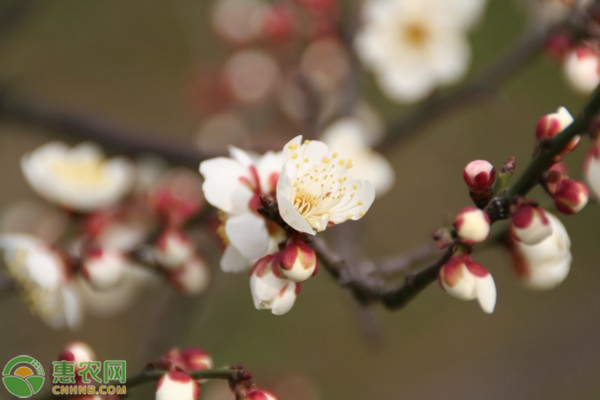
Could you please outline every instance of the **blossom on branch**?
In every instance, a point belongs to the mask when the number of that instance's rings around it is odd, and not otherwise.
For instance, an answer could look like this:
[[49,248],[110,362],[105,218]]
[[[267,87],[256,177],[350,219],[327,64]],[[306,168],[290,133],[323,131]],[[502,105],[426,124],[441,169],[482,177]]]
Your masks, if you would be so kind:
[[187,373],[180,371],[168,371],[157,382],[155,398],[157,400],[170,400],[174,399],[183,400],[198,400],[200,395],[200,387]]
[[280,272],[278,268],[276,257],[271,255],[267,255],[256,262],[251,272],[250,285],[254,304],[257,309],[269,309],[275,315],[281,315],[287,313],[293,306],[300,289],[300,284],[296,283],[285,278]]
[[30,186],[41,196],[48,200],[73,211],[88,212],[113,205],[120,201],[131,189],[133,181],[133,168],[129,162],[123,158],[106,159],[101,150],[95,145],[88,143],[84,143],[71,148],[61,142],[51,142],[24,156],[21,161],[21,168]]
[[325,143],[318,141],[302,141],[302,136],[297,136],[284,146],[284,165],[277,184],[277,200],[281,216],[285,222],[297,231],[314,235],[330,226],[350,220],[357,220],[363,217],[373,202],[375,195],[374,187],[369,181],[349,179],[349,170],[353,165],[353,160],[348,158],[342,158],[343,155],[329,149]]
[[431,93],[437,86],[451,83],[463,77],[467,70],[471,57],[466,33],[480,15],[485,4],[485,0],[370,0],[365,4],[363,14],[363,27],[358,32],[355,44],[360,58],[376,75],[380,87],[390,98],[402,102],[415,102],[421,100]]

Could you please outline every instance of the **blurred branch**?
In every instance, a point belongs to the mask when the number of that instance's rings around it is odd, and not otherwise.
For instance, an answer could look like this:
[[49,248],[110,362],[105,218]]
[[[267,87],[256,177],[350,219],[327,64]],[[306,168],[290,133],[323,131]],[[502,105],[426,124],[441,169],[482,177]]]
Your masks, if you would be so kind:
[[[348,265],[342,257],[329,248],[322,239],[316,237],[311,240],[315,250],[323,266],[337,281],[339,285],[352,291],[358,300],[364,303],[380,301],[387,309],[399,309],[405,306],[423,290],[436,280],[440,269],[448,261],[455,251],[455,245],[449,246],[440,258],[425,268],[418,272],[406,275],[403,283],[395,288],[386,289],[380,282],[368,277],[357,278],[352,275]],[[577,118],[561,133],[541,147],[514,185],[497,196],[491,199],[484,211],[488,214],[491,223],[510,217],[509,208],[515,198],[521,196],[525,196],[539,181],[544,171],[554,163],[554,157],[562,152],[574,137],[587,131],[593,120],[600,110],[600,85],[590,97],[587,104]],[[387,270],[400,270],[410,263],[411,256],[400,256],[396,258],[397,266],[388,260],[385,265]],[[427,255],[427,251],[416,252],[416,258]]]

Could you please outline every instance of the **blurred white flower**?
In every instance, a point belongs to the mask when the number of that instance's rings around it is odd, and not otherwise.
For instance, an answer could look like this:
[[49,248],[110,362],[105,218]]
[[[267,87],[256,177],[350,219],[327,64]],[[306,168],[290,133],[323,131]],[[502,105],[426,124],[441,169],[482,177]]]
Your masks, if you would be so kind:
[[250,41],[254,39],[261,33],[264,16],[264,8],[260,0],[219,0],[216,4],[213,13],[213,26],[217,33],[225,39],[235,43],[242,43]]
[[380,87],[390,98],[402,102],[415,102],[424,98],[438,86],[451,83],[458,80],[466,73],[471,57],[469,44],[465,33],[480,15],[485,4],[485,0],[371,0],[366,3],[363,13],[363,26],[358,33],[355,42],[360,59],[376,74]]
[[577,91],[583,94],[589,94],[597,87],[600,82],[600,56],[597,51],[589,47],[581,46],[570,51],[565,58],[564,63],[564,72],[568,83]]
[[88,143],[84,143],[71,148],[61,142],[51,142],[24,156],[21,161],[21,168],[29,184],[39,195],[68,209],[83,212],[87,212],[110,206],[120,201],[130,191],[133,181],[133,169],[130,163],[122,158],[105,159],[101,150],[95,145]]
[[388,161],[381,155],[369,147],[369,135],[366,125],[361,122],[358,118],[350,117],[339,119],[330,125],[324,132],[321,138],[329,147],[338,151],[353,160],[353,167],[348,172],[349,179],[359,179],[368,181],[374,186],[377,196],[382,196],[390,189],[395,179],[394,171]]
[[251,103],[258,102],[265,99],[275,88],[279,80],[280,76],[279,68],[274,58],[270,54],[265,51],[254,49],[239,50],[231,56],[226,63],[223,70],[225,78],[235,97],[240,101],[247,103]]
[[83,312],[78,293],[70,277],[65,262],[61,256],[37,238],[32,236],[19,234],[2,234],[0,238],[0,248],[3,252],[4,263],[9,273],[17,283],[32,313],[42,319],[51,327],[55,329],[69,328],[74,329],[79,327],[83,316]]
[[157,382],[155,397],[156,400],[170,400],[174,399],[181,400],[198,400],[200,393],[200,386],[185,372],[173,370],[165,373]]
[[567,276],[570,269],[572,258],[570,250],[570,239],[564,226],[558,218],[546,211],[546,216],[552,227],[552,234],[545,239],[538,243],[533,245],[528,245],[516,241],[512,241],[512,248],[516,270],[523,283],[528,287],[534,289],[550,289],[555,287],[562,283]]
[[302,136],[297,136],[284,146],[284,164],[281,175],[277,184],[277,200],[280,213],[285,222],[297,231],[308,233],[312,235],[325,230],[329,224],[338,224],[348,220],[357,220],[363,217],[373,202],[375,195],[374,187],[370,182],[363,180],[350,180],[348,171],[353,165],[353,161],[349,158],[342,158],[336,151],[330,151],[327,145],[320,141],[306,141],[302,144]]
[[600,199],[600,141],[596,139],[593,143],[591,147],[586,154],[584,161],[583,170],[586,182],[587,182],[590,190],[596,199]]
[[237,272],[249,267],[250,263],[266,254],[273,242],[268,230],[265,219],[257,213],[261,195],[274,195],[282,164],[282,154],[271,152],[259,157],[233,147],[230,148],[231,158],[219,157],[205,161],[200,164],[200,172],[205,180],[202,186],[206,201],[223,212],[224,226],[221,233],[227,246],[221,260],[221,268],[227,272]]

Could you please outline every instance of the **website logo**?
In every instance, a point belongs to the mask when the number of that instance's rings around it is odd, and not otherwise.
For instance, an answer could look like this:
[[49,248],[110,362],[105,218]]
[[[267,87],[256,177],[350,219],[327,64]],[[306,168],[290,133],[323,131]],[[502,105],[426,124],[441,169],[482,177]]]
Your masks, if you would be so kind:
[[3,383],[8,391],[15,396],[22,398],[28,398],[39,392],[43,385],[45,378],[44,370],[39,361],[29,356],[21,355],[14,358],[8,362],[3,371]]

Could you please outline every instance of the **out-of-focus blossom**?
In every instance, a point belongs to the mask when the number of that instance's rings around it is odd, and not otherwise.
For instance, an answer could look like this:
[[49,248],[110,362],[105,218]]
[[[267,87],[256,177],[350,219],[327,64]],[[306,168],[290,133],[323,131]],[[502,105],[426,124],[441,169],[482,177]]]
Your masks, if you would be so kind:
[[187,373],[180,371],[168,371],[158,380],[156,389],[155,400],[198,400],[200,393],[200,387]]
[[563,179],[557,184],[555,192],[553,194],[555,204],[558,210],[566,214],[574,214],[582,210],[586,206],[589,199],[589,191],[584,182],[572,179]]
[[585,179],[592,193],[596,199],[600,199],[600,141],[595,140],[592,146],[585,156],[583,168]]
[[4,263],[9,273],[17,283],[23,295],[25,301],[29,306],[33,314],[39,317],[54,329],[68,328],[73,329],[79,327],[83,316],[83,311],[75,288],[72,282],[68,268],[63,258],[43,242],[36,238],[28,235],[12,234],[0,235],[0,248],[3,252]]
[[261,32],[263,21],[263,6],[259,0],[218,0],[213,11],[213,26],[217,33],[225,39],[234,43],[244,43],[255,39]]
[[223,70],[227,81],[234,96],[240,101],[246,103],[254,103],[265,99],[275,89],[280,77],[279,69],[274,58],[266,52],[258,49],[248,49],[238,51],[231,56],[226,63]]
[[148,191],[148,197],[151,209],[164,223],[176,227],[180,226],[200,211],[204,203],[200,180],[196,173],[188,169],[182,168],[173,168],[160,175],[158,179]]
[[329,225],[362,218],[370,207],[375,197],[375,191],[373,186],[369,181],[348,179],[348,171],[353,165],[353,160],[330,150],[326,144],[320,141],[306,141],[302,144],[302,136],[297,136],[285,145],[284,150],[285,163],[280,177],[277,183],[277,197],[280,213],[285,222],[298,231],[313,235],[317,232],[325,230]]
[[88,212],[113,205],[118,202],[130,191],[133,181],[133,169],[130,163],[122,158],[107,159],[98,147],[89,143],[84,143],[71,148],[61,142],[51,142],[24,156],[21,161],[21,168],[29,184],[39,195],[68,209],[83,212]]
[[281,153],[268,152],[261,157],[252,155],[236,148],[230,148],[231,158],[219,157],[205,161],[200,164],[200,172],[204,178],[203,189],[206,200],[224,213],[223,238],[227,245],[221,261],[221,268],[228,272],[236,272],[245,269],[255,260],[266,254],[272,241],[265,219],[257,213],[261,195],[273,195],[282,165],[282,157]]
[[81,273],[84,278],[95,288],[99,290],[105,290],[110,289],[118,285],[122,280],[125,271],[128,266],[128,261],[125,255],[120,250],[110,249],[94,248],[86,253],[82,261]]
[[381,196],[388,192],[393,184],[395,177],[394,171],[388,161],[380,154],[369,148],[367,128],[359,119],[351,117],[347,117],[338,120],[329,126],[322,135],[322,139],[329,147],[338,151],[345,156],[353,160],[353,167],[347,171],[349,179],[357,179],[369,181],[374,186],[377,196]]
[[0,216],[0,232],[5,233],[19,233],[32,235],[50,244],[55,243],[65,231],[69,222],[68,215],[61,210],[39,201],[33,200],[26,200],[17,202],[6,207],[2,212]]
[[59,355],[58,360],[61,361],[65,361],[74,362],[76,371],[83,369],[80,365],[81,362],[85,362],[92,361],[96,360],[96,355],[92,348],[87,344],[83,342],[69,342],[63,349]]
[[274,315],[281,315],[287,313],[293,306],[300,289],[300,285],[285,278],[279,273],[276,258],[270,254],[256,261],[251,273],[250,282],[251,291],[255,307],[260,310],[265,309],[271,310]]
[[102,248],[119,250],[125,252],[131,251],[142,243],[150,232],[152,226],[148,215],[144,210],[137,207],[123,206],[95,212],[87,216],[84,224],[85,232],[94,245]]
[[509,232],[512,239],[519,242],[529,245],[534,245],[539,243],[549,237],[552,233],[552,227],[546,213],[542,208],[526,204],[519,207],[512,217],[509,227]]
[[439,280],[441,285],[446,292],[454,297],[464,300],[470,300],[477,299],[483,311],[489,314],[493,312],[496,304],[496,287],[492,276],[483,266],[471,260],[468,256],[462,255],[455,255],[440,269],[439,276]]
[[403,102],[415,102],[422,99],[433,91],[437,86],[451,83],[461,78],[467,70],[471,57],[466,32],[481,14],[485,1],[481,0],[370,0],[365,5],[363,15],[364,25],[357,35],[356,40],[357,51],[362,60],[376,74],[379,85],[388,96],[395,100]]
[[204,292],[207,288],[210,281],[210,271],[205,261],[197,255],[189,260],[180,267],[173,271],[168,272],[167,277],[172,285],[179,291],[187,295],[196,295]]
[[306,49],[303,54],[300,67],[303,74],[307,78],[314,88],[324,92],[330,92],[335,90],[347,80],[351,69],[349,57],[344,47],[337,39],[330,37],[314,40]]
[[488,238],[490,230],[490,220],[487,214],[483,211],[474,207],[465,207],[457,215],[454,222],[456,233],[462,242],[469,245],[483,242]]
[[213,368],[214,364],[212,357],[205,351],[199,348],[187,348],[181,352],[181,357],[186,369],[191,370],[204,370]]
[[529,3],[532,8],[532,15],[536,17],[538,21],[544,22],[548,24],[555,24],[569,16],[573,12],[578,9],[585,9],[591,2],[591,0],[536,0]]
[[182,231],[170,229],[162,233],[154,247],[153,252],[154,258],[160,266],[168,270],[173,270],[179,268],[193,256],[194,256],[195,251],[189,239]]
[[204,120],[198,129],[195,142],[198,148],[202,149],[209,152],[222,152],[232,145],[241,145],[247,142],[250,133],[244,121],[239,115],[232,112],[224,112],[215,114]]
[[570,248],[571,243],[567,232],[564,226],[558,218],[546,211],[547,217],[552,227],[552,234],[542,241],[534,245],[529,245],[515,241],[511,242],[511,247],[516,270],[523,283],[529,288],[542,290],[554,288],[564,281],[569,272],[572,259]]
[[600,82],[600,56],[597,51],[588,47],[583,46],[574,49],[569,52],[565,58],[564,63],[564,71],[567,81],[574,89],[583,94],[589,94],[597,87]]
[[246,394],[246,398],[249,400],[277,400],[276,396],[270,392],[263,389],[261,389],[257,388],[250,391]]

